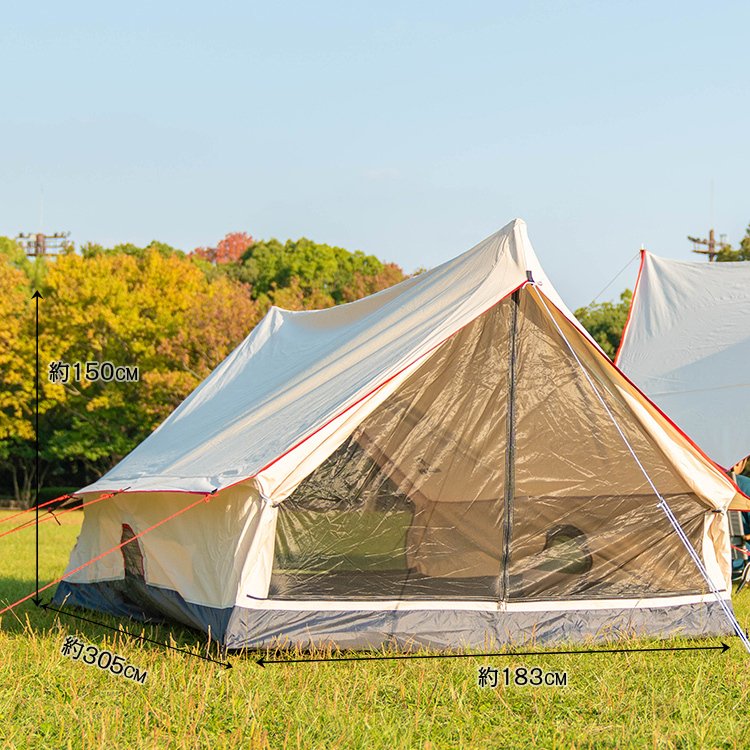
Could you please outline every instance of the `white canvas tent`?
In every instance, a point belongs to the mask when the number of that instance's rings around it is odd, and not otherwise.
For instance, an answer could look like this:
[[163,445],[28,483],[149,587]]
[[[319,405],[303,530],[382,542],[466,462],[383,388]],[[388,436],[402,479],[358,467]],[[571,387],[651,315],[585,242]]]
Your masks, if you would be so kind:
[[633,635],[713,635],[738,629],[731,612],[726,509],[737,491],[613,366],[575,321],[542,271],[521,220],[516,220],[456,259],[359,302],[321,311],[293,312],[273,308],[251,334],[161,426],[116,467],[81,493],[90,505],[56,601],[144,618],[169,618],[203,629],[230,648],[291,644],[354,647],[421,644],[449,647]]
[[642,251],[641,264],[630,313],[616,361],[619,367],[714,460],[724,467],[730,467],[750,453],[750,423],[745,406],[750,398],[750,262],[704,263],[664,259]]

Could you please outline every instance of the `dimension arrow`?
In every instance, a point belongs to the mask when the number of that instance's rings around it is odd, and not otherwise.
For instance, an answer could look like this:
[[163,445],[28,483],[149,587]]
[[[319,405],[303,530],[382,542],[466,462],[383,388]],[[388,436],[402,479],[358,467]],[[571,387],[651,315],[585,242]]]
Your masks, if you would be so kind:
[[40,380],[39,355],[39,300],[43,297],[37,289],[32,296],[36,304],[35,334],[36,344],[35,371],[35,486],[35,523],[36,565],[36,584],[34,602],[38,607],[40,603],[39,596],[39,502],[40,480],[40,451],[39,428],[39,402]]
[[185,649],[175,647],[163,642],[130,632],[126,630],[107,625],[98,621],[65,611],[51,606],[47,603],[38,605],[46,611],[53,611],[63,615],[108,629],[118,633],[126,635],[139,640],[148,642],[194,657],[220,665],[226,669],[231,669],[233,665],[228,662],[222,662],[203,655],[192,652]]
[[341,657],[275,660],[266,659],[262,657],[255,661],[262,668],[267,664],[284,664],[321,662],[330,663],[348,661],[362,661],[401,660],[455,658],[517,657],[524,656],[555,656],[560,655],[583,654],[631,653],[644,652],[687,651],[719,650],[723,653],[730,649],[729,645],[721,642],[721,645],[707,646],[661,647],[653,647],[626,649],[601,649],[589,650],[510,652],[478,653],[466,653],[398,655],[389,656]]

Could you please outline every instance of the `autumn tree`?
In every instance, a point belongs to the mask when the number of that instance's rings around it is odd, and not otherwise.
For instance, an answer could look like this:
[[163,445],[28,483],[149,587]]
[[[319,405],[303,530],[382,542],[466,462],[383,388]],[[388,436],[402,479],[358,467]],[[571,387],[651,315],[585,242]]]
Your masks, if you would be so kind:
[[253,237],[247,233],[243,232],[228,233],[215,247],[200,247],[195,249],[193,254],[197,257],[207,261],[212,264],[216,265],[239,262],[244,254],[254,243]]
[[[232,233],[211,249],[201,249],[190,255],[157,240],[144,247],[126,243],[110,247],[88,242],[76,250],[70,246],[57,257],[28,260],[16,242],[0,237],[0,280],[4,293],[0,300],[0,374],[4,387],[0,395],[0,483],[28,503],[36,480],[32,413],[34,405],[34,346],[32,288],[39,288],[44,297],[40,305],[41,419],[42,472],[63,485],[86,483],[110,468],[141,441],[176,407],[251,330],[272,303],[288,309],[315,309],[352,301],[400,282],[405,276],[396,264],[385,264],[373,256],[306,240],[255,242],[248,233]],[[139,382],[50,382],[46,374],[49,363],[103,362],[140,368]]]
[[[100,255],[117,255],[122,254],[143,257],[146,253],[153,252],[157,252],[164,256],[176,255],[185,256],[184,252],[168,244],[153,239],[150,243],[143,247],[130,243],[121,243],[108,248],[97,243],[87,242],[80,246],[80,255],[85,258],[91,258]],[[70,254],[74,252],[72,244],[64,254]]]
[[188,258],[151,248],[138,253],[95,253],[85,257],[74,254],[61,256],[48,270],[45,287],[45,323],[41,345],[45,361],[83,362],[109,361],[116,365],[139,366],[140,383],[92,382],[60,384],[45,383],[45,392],[57,405],[50,417],[49,447],[56,458],[62,461],[80,461],[92,476],[108,469],[144,439],[252,329],[258,319],[257,306],[242,286],[225,278],[209,281],[198,266]]
[[343,285],[341,292],[342,302],[350,302],[386,289],[404,280],[405,276],[400,266],[393,263],[385,263],[380,270],[374,273],[368,273],[358,270],[353,273],[351,279]]
[[0,287],[4,291],[0,297],[0,394],[0,466],[10,477],[15,496],[27,505],[30,501],[34,482],[33,420],[35,385],[35,359],[33,321],[34,302],[31,297],[32,293],[27,274],[19,266],[24,266],[19,256],[14,258],[0,250]]

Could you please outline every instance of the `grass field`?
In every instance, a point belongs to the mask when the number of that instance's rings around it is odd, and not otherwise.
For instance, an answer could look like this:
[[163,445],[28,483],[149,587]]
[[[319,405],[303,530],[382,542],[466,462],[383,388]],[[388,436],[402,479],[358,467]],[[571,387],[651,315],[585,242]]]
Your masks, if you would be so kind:
[[[750,661],[736,638],[724,639],[733,647],[724,655],[719,651],[636,654],[450,659],[420,661],[258,666],[252,657],[231,657],[232,670],[33,607],[29,602],[0,620],[0,748],[447,748],[749,748]],[[0,601],[11,602],[34,589],[34,529],[0,538]],[[78,531],[81,515],[76,511],[41,527],[40,576],[45,582],[60,575]],[[568,687],[477,687],[477,668],[481,665],[534,667],[568,672]],[[148,674],[145,684],[134,683],[60,654],[65,635],[76,635],[86,642],[118,654]],[[146,627],[131,622],[122,624],[147,636],[221,658],[199,635],[186,630]],[[750,624],[750,593],[741,593],[734,604],[741,623]],[[116,625],[117,621],[95,614],[94,618]],[[696,642],[674,641],[675,645],[692,645]]]

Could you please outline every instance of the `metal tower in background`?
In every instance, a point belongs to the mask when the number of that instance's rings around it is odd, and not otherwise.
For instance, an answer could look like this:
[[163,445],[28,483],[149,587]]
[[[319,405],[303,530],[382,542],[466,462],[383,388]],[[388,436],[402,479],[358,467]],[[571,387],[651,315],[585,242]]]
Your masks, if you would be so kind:
[[[707,255],[710,262],[715,261],[720,251],[731,246],[725,240],[726,235],[721,234],[718,243],[715,239],[714,229],[710,228],[708,239],[691,236],[686,237],[693,243],[692,252]],[[708,248],[703,250],[700,246]]]
[[56,254],[61,250],[65,249],[69,245],[68,238],[71,232],[57,232],[52,234],[39,233],[19,233],[16,239],[24,249],[28,257],[39,257]]

